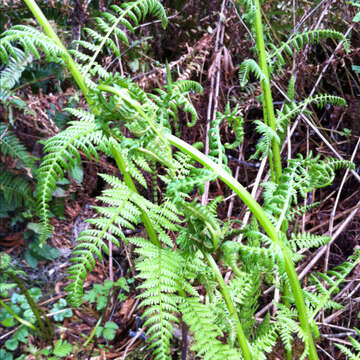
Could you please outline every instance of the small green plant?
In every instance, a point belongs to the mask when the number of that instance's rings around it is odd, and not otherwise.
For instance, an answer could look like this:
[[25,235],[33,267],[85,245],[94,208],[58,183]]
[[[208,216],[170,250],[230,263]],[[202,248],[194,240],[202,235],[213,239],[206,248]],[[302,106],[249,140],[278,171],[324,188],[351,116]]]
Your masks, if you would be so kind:
[[52,313],[54,313],[53,317],[55,321],[57,321],[61,322],[66,318],[71,318],[73,315],[73,313],[71,309],[67,307],[67,303],[66,299],[61,298],[58,302],[55,303],[50,311]]
[[116,334],[116,330],[120,327],[117,324],[111,321],[107,321],[104,325],[105,326],[98,326],[95,332],[95,334],[99,339],[101,336],[105,339],[110,341],[114,339]]
[[[108,280],[105,281],[104,284],[94,284],[92,289],[86,292],[84,296],[84,301],[89,302],[96,305],[96,310],[100,311],[106,308],[108,304],[109,298],[111,294],[119,290],[122,290],[128,292],[129,288],[125,278],[121,278],[115,282]],[[120,301],[125,301],[126,297],[124,293],[120,291],[116,298]]]
[[[21,328],[26,327],[14,338],[8,340],[11,348],[16,348],[30,329],[42,337],[49,342],[54,334],[51,324],[46,316],[44,321],[41,316],[42,312],[36,303],[42,295],[41,289],[35,287],[28,290],[19,276],[25,275],[22,271],[10,267],[11,261],[10,256],[5,253],[0,253],[0,291],[2,297],[8,296],[10,291],[13,291],[10,300],[10,304],[0,299],[0,325],[7,327],[12,327],[21,323]],[[18,287],[21,293],[14,291]]]
[[[29,345],[26,350],[27,353],[34,356],[36,360],[59,360],[66,357],[72,353],[74,347],[70,343],[65,340],[60,339],[56,342],[54,346],[49,346],[43,349],[39,349],[32,345]],[[23,355],[24,357],[19,358],[19,360],[24,360],[27,355]]]

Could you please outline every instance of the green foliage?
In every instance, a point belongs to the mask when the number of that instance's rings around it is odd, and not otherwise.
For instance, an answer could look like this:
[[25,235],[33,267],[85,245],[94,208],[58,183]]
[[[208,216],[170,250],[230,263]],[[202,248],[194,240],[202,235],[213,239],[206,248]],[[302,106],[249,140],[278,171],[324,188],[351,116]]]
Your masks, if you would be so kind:
[[153,350],[153,354],[156,360],[170,360],[170,340],[172,339],[173,327],[173,323],[177,324],[179,322],[176,315],[178,312],[178,305],[181,300],[177,293],[181,288],[183,280],[181,276],[182,258],[180,254],[176,252],[172,252],[169,248],[160,248],[152,244],[148,240],[137,238],[131,240],[138,247],[136,252],[144,259],[135,266],[139,273],[138,277],[145,280],[138,287],[144,291],[138,296],[142,300],[140,306],[146,306],[143,316],[146,320],[143,326],[148,328],[146,334],[149,338],[150,346]]
[[[96,304],[96,310],[100,311],[106,308],[111,291],[116,291],[114,290],[120,289],[129,292],[129,287],[126,282],[125,278],[121,278],[115,282],[109,281],[111,280],[106,280],[104,284],[95,284],[91,290],[86,292],[83,298],[85,302],[86,301]],[[121,301],[125,300],[124,293],[119,292],[117,299]]]
[[[217,216],[217,208],[223,199],[219,197],[204,206],[192,197],[196,190],[202,191],[205,182],[215,180],[218,173],[200,169],[194,160],[172,149],[167,136],[173,129],[180,134],[178,111],[187,112],[191,118],[187,125],[192,127],[197,119],[197,112],[190,100],[191,91],[202,93],[202,86],[192,81],[173,82],[168,68],[167,85],[149,95],[130,80],[108,71],[98,62],[99,55],[106,52],[121,56],[115,37],[128,46],[129,38],[125,31],[133,32],[147,14],[159,19],[165,27],[167,20],[164,9],[158,0],[139,0],[124,3],[96,18],[96,29],[85,28],[87,39],[77,42],[83,50],[72,50],[82,73],[72,73],[86,82],[84,94],[89,105],[87,110],[70,108],[66,111],[78,120],[70,122],[67,128],[45,142],[42,164],[37,172],[36,207],[44,230],[41,234],[41,243],[51,234],[50,203],[58,182],[66,176],[72,176],[83,154],[91,161],[98,159],[101,154],[112,157],[121,172],[120,176],[101,174],[107,186],[97,199],[96,216],[88,220],[89,227],[79,234],[68,271],[72,282],[67,287],[69,305],[80,306],[83,300],[93,303],[98,311],[103,311],[115,289],[129,290],[124,282],[97,284],[84,296],[83,289],[86,276],[109,251],[109,243],[120,246],[120,241],[133,243],[137,256],[136,267],[138,274],[140,307],[144,307],[144,327],[155,360],[170,360],[173,332],[181,317],[187,324],[194,339],[192,349],[203,359],[245,359],[243,340],[254,358],[264,360],[274,347],[279,336],[287,351],[291,349],[294,334],[305,343],[301,360],[310,355],[311,349],[305,328],[296,321],[309,309],[315,316],[319,309],[335,308],[331,296],[358,261],[354,259],[336,272],[314,278],[316,291],[304,293],[307,308],[298,310],[294,305],[304,292],[289,289],[286,265],[300,259],[298,249],[317,247],[327,243],[328,237],[295,233],[288,239],[287,234],[294,217],[293,207],[312,190],[332,184],[336,169],[353,166],[349,162],[330,159],[322,161],[312,155],[291,159],[276,181],[264,183],[262,214],[273,228],[280,241],[273,241],[259,227],[255,219],[244,229],[239,229],[237,221],[224,221]],[[19,73],[30,56],[39,57],[41,51],[50,59],[69,64],[69,56],[63,48],[34,28],[18,26],[5,32],[0,39],[0,59],[8,64],[15,85]],[[334,96],[320,95],[295,104],[295,82],[289,82],[289,93],[291,102],[278,112],[275,127],[269,122],[256,122],[258,132],[262,137],[254,156],[273,156],[274,143],[281,146],[289,121],[300,113],[303,107],[313,103],[321,107],[325,104],[346,105],[343,100]],[[218,113],[210,131],[210,158],[214,159],[219,169],[228,171],[226,150],[238,147],[243,138],[243,120],[236,106],[232,111],[228,103],[223,114]],[[262,274],[286,291],[285,304],[277,304],[276,324],[270,324],[269,315],[256,327],[254,316],[264,280]],[[273,67],[283,64],[283,51],[291,55],[302,46],[329,37],[344,41],[342,34],[333,31],[318,30],[296,35],[267,56]],[[253,60],[247,60],[240,67],[241,83],[245,85],[251,71],[263,85],[271,85],[267,72]],[[159,178],[166,186],[166,193],[152,201],[147,198],[148,174],[153,176],[155,187]],[[98,326],[94,334],[112,341],[119,326],[107,321],[103,326]],[[237,138],[232,144],[221,144],[220,127],[226,118]],[[12,296],[13,312],[26,312],[29,320],[35,320],[21,295]],[[71,353],[71,345],[61,339],[49,353],[62,358]],[[233,271],[233,276],[226,285],[220,270],[212,263],[221,258]],[[150,239],[126,237],[124,230],[137,230],[143,223]],[[12,148],[18,148],[18,157],[24,166],[29,163],[16,140]],[[255,1],[245,1],[248,16],[255,14]],[[16,320],[0,319],[12,327]],[[156,166],[162,167],[162,175],[155,175]],[[242,232],[244,242],[233,241]],[[53,310],[66,307],[67,303],[59,304]],[[12,196],[9,201],[25,202]],[[318,277],[323,278],[328,285],[323,285]],[[3,264],[10,262],[5,256]],[[14,156],[6,147],[7,154]],[[205,289],[200,295],[198,288]]]
[[[349,336],[349,338],[351,345],[353,349],[351,349],[347,346],[340,344],[335,344],[336,347],[340,349],[343,354],[348,357],[349,360],[359,360],[360,358],[360,343],[358,340],[351,336]],[[360,336],[360,332],[359,330],[355,328],[356,335],[359,337]]]
[[56,342],[53,350],[53,354],[60,357],[65,357],[69,355],[71,353],[72,349],[72,345],[67,342],[66,340],[61,340],[61,339]]
[[[88,40],[81,40],[77,42],[85,51],[72,50],[71,54],[77,59],[83,74],[98,75],[106,79],[112,76],[96,61],[99,54],[103,51],[105,47],[115,54],[118,57],[122,57],[115,39],[118,39],[129,46],[128,36],[123,29],[127,30],[131,33],[135,33],[135,29],[146,16],[151,16],[160,19],[164,28],[167,24],[167,17],[164,9],[160,2],[156,0],[137,0],[135,1],[122,3],[121,6],[115,5],[111,6],[112,12],[103,12],[100,17],[96,17],[97,29],[87,28],[83,28],[89,38]],[[89,78],[87,78],[89,85],[93,84]]]
[[[39,60],[40,56],[39,49],[44,53],[48,62],[55,62],[59,61],[61,55],[65,56],[65,52],[64,49],[55,44],[49,37],[35,28],[30,26],[16,25],[2,33],[0,37],[0,59],[2,63],[11,64],[11,57],[18,61],[22,60],[30,54]],[[13,45],[21,46],[21,49]]]
[[67,308],[67,303],[65,299],[61,298],[59,301],[54,304],[51,310],[51,313],[54,313],[53,317],[55,321],[62,321],[66,318],[71,318],[73,314],[72,310],[69,308]]
[[194,334],[195,342],[191,349],[196,352],[198,356],[206,360],[230,359],[233,360],[241,358],[241,356],[237,349],[221,342],[218,338],[223,335],[223,334],[219,326],[217,326],[215,322],[216,318],[212,308],[209,305],[201,303],[198,298],[184,298],[180,306],[183,319],[189,327],[190,331]]
[[347,52],[350,51],[350,45],[349,40],[345,38],[343,34],[337,31],[329,29],[317,29],[315,30],[310,30],[302,33],[298,33],[289,40],[282,43],[277,49],[274,45],[270,44],[272,48],[272,52],[269,54],[267,59],[271,66],[279,69],[285,64],[285,60],[283,56],[284,51],[290,56],[294,56],[294,52],[299,51],[304,45],[317,43],[325,39],[330,38],[335,40],[339,42],[342,41],[344,47]]
[[95,334],[98,337],[103,336],[106,340],[110,340],[110,341],[114,339],[116,334],[116,330],[120,327],[117,324],[111,321],[107,321],[102,328],[102,326],[97,327]]

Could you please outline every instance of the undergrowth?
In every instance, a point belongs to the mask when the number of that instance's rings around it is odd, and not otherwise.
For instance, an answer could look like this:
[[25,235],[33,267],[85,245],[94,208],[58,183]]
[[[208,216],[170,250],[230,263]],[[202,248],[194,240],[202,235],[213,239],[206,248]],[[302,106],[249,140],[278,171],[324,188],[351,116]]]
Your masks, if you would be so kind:
[[[236,108],[227,107],[211,124],[209,157],[180,139],[179,112],[188,113],[190,127],[196,123],[198,116],[190,95],[204,91],[198,83],[187,80],[172,81],[168,68],[167,85],[149,94],[129,79],[108,71],[100,62],[102,53],[121,57],[120,44],[129,45],[129,36],[145,18],[150,16],[166,27],[168,20],[162,4],[156,0],[137,0],[115,5],[95,19],[96,27],[84,29],[84,39],[77,42],[78,50],[67,50],[33,0],[24,0],[46,33],[30,26],[18,25],[4,32],[0,38],[0,58],[7,66],[4,76],[9,90],[15,84],[21,71],[32,58],[39,58],[43,53],[47,61],[55,61],[66,66],[77,83],[88,105],[82,108],[66,110],[74,117],[66,129],[46,141],[40,167],[35,171],[37,180],[34,201],[28,179],[3,171],[0,178],[0,189],[14,188],[21,191],[3,191],[5,201],[28,205],[36,211],[42,226],[41,241],[45,242],[52,234],[50,202],[59,180],[69,175],[71,168],[81,161],[80,151],[91,161],[97,161],[101,153],[112,157],[121,175],[99,174],[106,184],[95,209],[97,216],[88,220],[89,227],[79,234],[68,271],[70,283],[66,288],[69,303],[76,308],[82,304],[84,283],[88,275],[109,251],[109,243],[118,246],[130,243],[135,246],[138,289],[148,344],[156,360],[171,359],[171,344],[175,327],[184,320],[192,335],[191,349],[202,359],[266,359],[278,343],[282,343],[288,358],[292,358],[293,340],[295,336],[304,343],[301,359],[318,359],[314,341],[318,333],[314,318],[320,311],[339,308],[331,296],[359,261],[359,254],[355,254],[343,265],[327,274],[313,275],[313,291],[302,290],[293,265],[302,259],[301,250],[317,248],[327,243],[331,238],[294,230],[294,211],[299,216],[308,209],[296,207],[314,189],[326,187],[334,181],[336,169],[353,168],[351,162],[300,154],[282,164],[279,150],[284,142],[288,125],[308,104],[346,106],[345,99],[322,93],[296,103],[294,99],[294,84],[290,82],[289,91],[291,101],[275,114],[270,85],[272,71],[281,71],[285,53],[291,56],[304,45],[321,41],[326,38],[343,41],[346,50],[349,44],[341,33],[331,30],[315,30],[296,35],[289,41],[265,51],[259,1],[249,0],[244,4],[257,45],[258,60],[245,60],[240,68],[241,85],[245,86],[251,72],[261,82],[264,119],[254,122],[261,137],[253,157],[269,159],[270,180],[262,184],[263,196],[261,205],[233,178],[227,163],[226,151],[240,145],[244,137],[243,120]],[[238,220],[221,220],[216,210],[223,198],[217,198],[205,205],[192,195],[197,191],[201,195],[205,182],[223,180],[245,203],[252,214],[252,222],[240,229]],[[34,169],[34,160],[14,136],[9,125],[0,125],[1,152],[19,159],[19,166]],[[264,283],[275,285],[281,293],[275,317],[271,321],[268,314],[259,324],[254,317]],[[222,144],[219,128],[226,119],[237,137],[233,144]],[[164,186],[164,192],[151,198],[142,195],[149,185],[149,174],[155,188],[160,181]],[[134,230],[143,224],[148,235],[144,237],[127,237],[124,230]],[[230,279],[225,283],[221,270],[223,263],[231,269]],[[159,165],[165,171],[156,173]]]

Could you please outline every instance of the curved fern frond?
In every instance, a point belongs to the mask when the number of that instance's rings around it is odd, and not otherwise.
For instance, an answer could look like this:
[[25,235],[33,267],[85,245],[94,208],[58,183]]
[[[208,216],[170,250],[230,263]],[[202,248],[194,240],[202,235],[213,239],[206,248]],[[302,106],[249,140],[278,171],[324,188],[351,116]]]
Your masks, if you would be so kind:
[[33,198],[32,193],[29,183],[26,179],[18,175],[15,175],[10,172],[5,170],[0,167],[0,191],[3,195],[5,202],[14,206],[19,207],[24,205],[31,209],[36,209],[36,204]]
[[91,161],[93,155],[97,160],[97,151],[94,145],[98,144],[102,140],[103,136],[102,132],[97,130],[97,125],[93,122],[88,121],[78,122],[70,122],[71,126],[45,142],[44,152],[48,154],[44,158],[40,167],[37,172],[38,184],[35,194],[37,199],[38,212],[42,223],[47,230],[47,235],[50,236],[52,227],[49,224],[50,213],[49,210],[49,202],[52,197],[52,193],[56,188],[56,182],[64,176],[64,171],[75,165],[75,160],[80,161],[80,157],[79,150],[83,151]]
[[32,55],[27,55],[22,51],[14,47],[13,51],[17,54],[16,58],[12,57],[8,60],[7,66],[4,70],[0,72],[0,86],[3,91],[12,89],[19,80],[22,74],[25,69],[32,61]]
[[157,0],[137,0],[129,2],[122,3],[121,6],[113,5],[111,7],[115,14],[115,15],[109,12],[102,13],[102,17],[97,17],[96,19],[98,27],[97,31],[88,28],[84,29],[91,38],[91,42],[86,42],[82,41],[80,44],[88,50],[93,53],[92,56],[83,69],[84,77],[92,69],[98,56],[102,51],[105,45],[106,46],[111,49],[117,56],[121,56],[119,51],[114,41],[110,36],[114,35],[122,41],[128,44],[128,39],[124,31],[118,26],[121,25],[131,32],[134,32],[134,27],[136,27],[142,19],[149,15],[161,20],[164,28],[167,24],[167,17],[164,9],[161,3]]
[[246,59],[241,63],[239,71],[239,78],[241,87],[245,87],[245,86],[248,82],[251,71],[255,76],[258,81],[268,81],[267,77],[265,75],[258,64],[254,59]]
[[274,61],[276,59],[278,68],[285,64],[285,61],[282,54],[285,50],[290,56],[294,56],[294,51],[298,51],[302,48],[304,44],[313,44],[318,42],[324,39],[330,38],[339,41],[337,42],[343,41],[343,45],[347,53],[350,49],[350,44],[348,39],[341,33],[337,31],[329,29],[316,29],[297,34],[286,42],[284,42],[277,48],[274,47],[273,50],[267,57],[268,62]]
[[0,123],[0,150],[4,156],[10,155],[14,159],[19,160],[23,168],[28,168],[34,171],[35,167],[36,157],[29,154],[25,147],[18,139],[15,135],[4,123]]
[[260,158],[261,159],[270,154],[271,152],[273,138],[276,142],[280,143],[280,138],[278,134],[268,125],[266,125],[263,121],[257,120],[253,121],[256,125],[256,129],[258,133],[262,135],[261,140],[257,143],[256,148],[256,152],[249,158],[252,159],[256,159]]
[[311,104],[315,105],[319,108],[323,108],[327,104],[335,106],[345,106],[347,105],[346,101],[342,98],[336,96],[319,94],[313,97],[309,97],[303,101],[296,104],[294,103],[285,104],[282,111],[277,110],[277,120],[276,118],[277,128],[283,134],[285,134],[287,125],[289,124],[289,121],[299,115],[305,108]]
[[0,59],[3,63],[8,64],[10,56],[18,60],[19,56],[21,53],[14,45],[20,46],[27,57],[30,54],[36,58],[40,58],[39,48],[44,53],[47,61],[61,62],[61,56],[67,56],[66,51],[60,47],[51,39],[43,33],[36,29],[30,26],[16,25],[2,33],[0,37]]

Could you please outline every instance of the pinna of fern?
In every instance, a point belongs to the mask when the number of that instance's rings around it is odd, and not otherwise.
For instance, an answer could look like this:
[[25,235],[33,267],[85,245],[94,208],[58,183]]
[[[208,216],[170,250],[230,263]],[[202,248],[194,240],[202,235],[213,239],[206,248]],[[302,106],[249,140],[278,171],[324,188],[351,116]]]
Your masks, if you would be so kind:
[[120,58],[121,54],[114,40],[116,38],[123,42],[124,44],[129,45],[128,36],[124,30],[134,33],[135,29],[146,16],[152,16],[160,20],[165,28],[167,24],[167,17],[164,9],[161,3],[157,0],[136,0],[122,3],[121,6],[115,5],[110,6],[112,11],[103,12],[99,17],[95,18],[97,25],[97,29],[84,28],[89,38],[88,40],[81,40],[77,43],[86,50],[87,54],[76,50],[71,51],[72,55],[77,59],[82,72],[85,77],[88,73],[92,75],[98,74],[102,76],[107,74],[101,66],[96,61],[100,53],[101,54],[105,47]]

